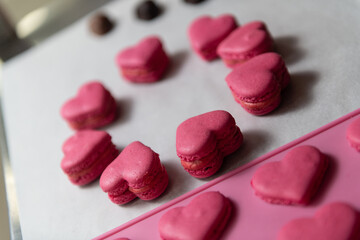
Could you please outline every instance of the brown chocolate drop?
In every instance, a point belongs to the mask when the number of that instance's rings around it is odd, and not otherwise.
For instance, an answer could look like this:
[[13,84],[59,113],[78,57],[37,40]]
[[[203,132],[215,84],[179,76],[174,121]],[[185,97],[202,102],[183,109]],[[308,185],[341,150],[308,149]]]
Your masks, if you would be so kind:
[[95,15],[90,19],[89,26],[90,30],[95,34],[98,35],[103,35],[107,33],[113,28],[113,24],[109,19],[107,16],[102,13],[100,13]]
[[136,9],[136,14],[139,19],[146,20],[151,20],[157,17],[161,12],[159,7],[154,1],[148,0],[149,1],[144,1],[139,4]]

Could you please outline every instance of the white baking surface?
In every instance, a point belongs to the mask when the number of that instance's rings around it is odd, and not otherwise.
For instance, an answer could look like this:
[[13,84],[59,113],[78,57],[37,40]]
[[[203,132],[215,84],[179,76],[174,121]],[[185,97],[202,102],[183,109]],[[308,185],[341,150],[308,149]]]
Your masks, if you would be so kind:
[[[188,175],[182,168],[176,155],[175,142],[175,130],[184,119],[212,110],[223,109],[231,112],[244,134],[245,143],[236,153],[226,159],[222,169],[215,177],[225,173],[358,108],[360,104],[360,44],[360,2],[355,0],[341,1],[326,1],[210,0],[199,5],[186,5],[181,0],[159,1],[165,9],[160,17],[150,22],[139,21],[133,16],[134,8],[138,1],[123,0],[109,3],[101,9],[116,21],[116,27],[111,33],[103,37],[95,37],[86,29],[90,14],[43,43],[6,63],[3,74],[3,107],[11,162],[15,177],[19,206],[21,228],[24,239],[90,239],[126,222],[188,191],[209,181],[196,179]],[[157,200],[149,201],[136,200],[124,206],[118,206],[110,202],[99,186],[97,181],[85,187],[77,187],[70,184],[60,167],[62,157],[61,146],[64,140],[73,133],[59,115],[59,110],[64,101],[73,96],[81,84],[94,79],[100,79],[117,99],[121,116],[115,123],[104,128],[112,135],[114,143],[121,149],[134,140],[139,140],[158,152],[169,173],[170,184],[165,194]],[[199,15],[208,14],[215,16],[223,13],[233,13],[241,24],[257,19],[265,21],[276,42],[278,51],[282,54],[292,75],[291,85],[285,90],[282,104],[277,110],[267,116],[257,117],[246,113],[233,99],[224,79],[230,70],[219,60],[210,63],[204,62],[190,50],[186,32],[190,22]],[[173,62],[163,81],[149,85],[135,85],[122,80],[114,63],[116,52],[151,34],[157,34],[162,38],[166,49]]]

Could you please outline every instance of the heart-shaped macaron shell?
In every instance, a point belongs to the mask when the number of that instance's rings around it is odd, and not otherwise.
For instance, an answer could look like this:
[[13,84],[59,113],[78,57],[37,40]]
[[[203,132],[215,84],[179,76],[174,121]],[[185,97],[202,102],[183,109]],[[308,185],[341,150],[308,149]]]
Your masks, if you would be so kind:
[[192,48],[205,60],[209,61],[215,59],[217,56],[216,50],[221,41],[225,39],[237,26],[236,21],[232,15],[227,14],[214,18],[207,16],[203,16],[196,19],[192,22],[188,30],[188,34]]
[[226,81],[236,101],[248,112],[255,115],[264,115],[274,110],[279,104],[281,100],[281,91],[289,84],[290,76],[284,62],[281,57],[281,56],[275,53],[265,53],[255,57],[247,62],[237,67],[226,77]]
[[126,48],[119,53],[116,57],[116,63],[120,69],[123,76],[128,80],[134,82],[140,83],[153,82],[159,79],[163,74],[167,66],[168,66],[169,60],[163,48],[162,43],[159,38],[155,36],[151,36],[143,39],[137,45]]
[[230,201],[218,192],[205,192],[192,200],[187,206],[174,208],[166,212],[161,218],[159,222],[159,230],[161,238],[165,240],[175,239],[208,240],[214,240],[219,238],[225,228],[231,214],[231,206]]
[[144,200],[151,200],[161,195],[167,187],[168,181],[168,177],[165,168],[160,162],[159,155],[150,148],[144,145],[140,141],[135,141],[128,145],[120,154],[105,170],[101,176],[100,181],[100,185],[104,192],[108,193],[110,200],[117,204],[124,204],[138,197]]
[[216,172],[221,166],[224,156],[231,154],[239,148],[243,141],[243,137],[240,130],[231,114],[222,110],[218,110],[199,115],[188,119],[178,126],[176,134],[176,143],[177,155],[180,157],[183,167],[193,176],[201,178],[210,176]]
[[84,185],[89,183],[99,177],[105,168],[115,159],[119,152],[111,142],[111,136],[107,133],[103,131],[89,130],[78,131],[64,142],[62,149],[64,156],[61,162],[61,169],[67,174],[70,181],[76,185]]
[[327,168],[328,162],[327,158],[316,148],[308,145],[297,147],[288,152],[281,161],[270,162],[263,165],[255,172],[251,181],[251,184],[257,196],[270,203],[279,204],[297,204],[304,205],[308,204],[316,193],[317,190],[322,181],[324,175]]
[[282,227],[277,236],[277,240],[352,240],[356,240],[360,239],[360,214],[353,208],[347,204],[340,202],[333,202],[335,203],[330,203],[320,208],[315,214],[313,218],[302,218],[293,220]]
[[351,146],[360,152],[360,118],[356,118],[358,119],[353,120],[348,127],[346,132],[346,136]]
[[223,41],[219,45],[217,49],[218,55],[222,58],[226,65],[232,68],[260,54],[267,52],[272,51],[273,47],[273,42],[272,38],[267,29],[265,23],[258,21],[254,21],[239,27],[235,30]]
[[72,128],[78,130],[82,129],[86,129],[97,128],[106,125],[110,123],[115,119],[116,115],[116,103],[114,99],[109,92],[101,83],[97,81],[93,81],[82,85],[78,91],[77,95],[69,100],[62,106],[61,111],[61,115],[68,123]]

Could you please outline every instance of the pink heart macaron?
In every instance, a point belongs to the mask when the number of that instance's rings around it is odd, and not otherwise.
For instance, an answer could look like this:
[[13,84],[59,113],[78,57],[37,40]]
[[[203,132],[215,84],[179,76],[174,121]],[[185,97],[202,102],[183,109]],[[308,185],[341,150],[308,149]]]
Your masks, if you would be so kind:
[[165,51],[164,51],[162,43],[159,38],[155,36],[151,36],[143,39],[137,45],[129,47],[121,51],[116,57],[116,63],[120,70],[123,77],[131,82],[138,83],[147,83],[154,82],[160,79],[163,75],[169,63],[169,59]]
[[116,115],[116,103],[110,92],[98,81],[94,81],[85,84],[80,87],[76,96],[65,102],[61,108],[60,112],[62,117],[67,121],[70,127],[76,130],[98,128],[106,125],[110,123],[115,119]]
[[254,21],[239,27],[235,30],[226,38],[218,45],[217,52],[227,66],[232,68],[260,54],[267,52],[272,51],[274,43],[270,34],[267,29],[265,23],[258,21]]
[[176,144],[177,154],[181,160],[181,163],[185,170],[195,177],[200,178],[209,177],[218,171],[222,164],[223,158],[237,150],[243,142],[243,137],[240,130],[231,114],[222,110],[218,110],[199,115],[188,119],[180,124],[177,129],[176,136]]
[[282,204],[291,205],[295,204],[300,205],[304,205],[308,204],[316,193],[324,177],[328,164],[328,159],[315,147],[304,145],[295,148],[288,152],[281,161],[278,161],[267,163],[258,168],[252,178],[251,183],[256,195],[267,202],[274,204]]
[[277,240],[349,240],[360,240],[360,216],[359,212],[346,203],[340,202],[334,202],[325,205],[318,210],[312,218],[302,218],[293,220],[282,227],[277,236]]
[[188,36],[190,40],[191,45],[195,52],[206,61],[210,61],[218,57],[216,50],[221,41],[223,41],[237,26],[236,20],[233,16],[229,14],[225,14],[215,18],[208,16],[202,16],[195,19],[191,24],[188,30]]
[[160,235],[163,240],[185,239],[190,240],[214,240],[219,239],[231,215],[232,207],[230,201],[219,192],[205,192],[194,198],[187,206],[174,208],[166,212],[161,218],[159,222],[159,229]]
[[64,172],[72,183],[76,185],[84,185],[89,183],[99,177],[105,168],[117,157],[119,153],[111,140],[111,136],[107,133],[103,131],[89,130],[81,130],[76,133],[65,141],[62,147],[62,149],[64,156],[61,162],[61,167]]
[[280,55],[270,52],[272,53],[265,53],[257,56],[245,63],[237,67],[226,77],[226,81],[236,101],[248,112],[255,115],[263,115],[272,111],[277,108],[281,101],[281,92],[288,84],[290,80],[290,76],[285,64]]
[[360,151],[360,118],[357,118],[351,122],[346,131],[346,136],[350,146],[357,150],[359,153]]
[[140,141],[135,141],[128,145],[114,161],[105,169],[100,178],[100,185],[103,191],[107,193],[111,201],[117,204],[124,204],[138,197],[143,200],[151,200],[156,198],[164,192],[168,184],[168,176],[164,166],[160,163],[159,155],[150,148],[144,145]]

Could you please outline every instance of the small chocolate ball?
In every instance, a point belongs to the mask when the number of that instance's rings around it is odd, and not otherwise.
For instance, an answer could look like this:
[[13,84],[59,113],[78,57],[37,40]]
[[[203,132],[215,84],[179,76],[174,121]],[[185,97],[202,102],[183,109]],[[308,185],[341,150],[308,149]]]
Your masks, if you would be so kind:
[[97,35],[103,35],[107,33],[113,28],[113,24],[106,15],[102,13],[99,13],[91,17],[89,24],[89,27],[92,32]]
[[146,20],[151,20],[157,17],[160,13],[161,12],[160,9],[154,1],[148,0],[149,1],[144,1],[139,4],[136,9],[136,14],[139,19]]

